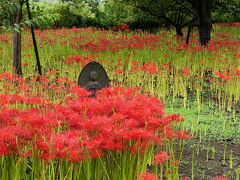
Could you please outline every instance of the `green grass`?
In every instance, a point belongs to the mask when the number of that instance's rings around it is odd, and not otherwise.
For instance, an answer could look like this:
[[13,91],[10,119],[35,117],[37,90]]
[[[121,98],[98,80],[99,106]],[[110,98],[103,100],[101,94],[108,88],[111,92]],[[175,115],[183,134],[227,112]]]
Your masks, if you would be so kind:
[[232,113],[231,113],[220,110],[216,107],[207,105],[208,104],[202,104],[202,107],[199,113],[198,107],[195,102],[190,102],[187,108],[183,108],[182,104],[180,99],[179,102],[174,103],[176,104],[168,103],[166,105],[166,112],[170,113],[178,113],[182,115],[184,117],[185,121],[183,122],[183,126],[188,130],[192,132],[195,137],[201,137],[201,140],[219,140],[232,139],[232,140],[240,138],[240,117],[235,115],[234,117]]

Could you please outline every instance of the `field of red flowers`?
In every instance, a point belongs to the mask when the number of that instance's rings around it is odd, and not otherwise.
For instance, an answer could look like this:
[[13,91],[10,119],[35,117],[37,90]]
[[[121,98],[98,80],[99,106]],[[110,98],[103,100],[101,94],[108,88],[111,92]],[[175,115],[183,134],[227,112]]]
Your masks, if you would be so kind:
[[[12,33],[0,33],[0,129],[0,173],[1,179],[117,179],[121,180],[136,179],[197,179],[240,179],[240,32],[239,23],[232,24],[215,25],[211,43],[206,47],[199,47],[197,34],[193,32],[189,46],[185,44],[185,39],[177,37],[170,32],[161,31],[155,34],[151,34],[143,32],[117,31],[111,31],[88,28],[82,29],[76,28],[68,29],[46,30],[36,32],[44,76],[37,77],[36,66],[30,33],[27,29],[23,33],[22,55],[23,77],[12,76]],[[88,92],[77,86],[76,81],[82,68],[93,59],[100,62],[106,70],[111,80],[111,87],[99,91],[96,98],[88,98]]]

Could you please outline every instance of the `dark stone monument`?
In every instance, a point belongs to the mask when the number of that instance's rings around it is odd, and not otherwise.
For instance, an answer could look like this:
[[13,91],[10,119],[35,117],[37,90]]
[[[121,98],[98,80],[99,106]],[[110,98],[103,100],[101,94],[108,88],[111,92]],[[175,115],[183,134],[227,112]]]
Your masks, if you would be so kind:
[[93,62],[88,63],[82,70],[79,76],[78,81],[78,85],[83,88],[84,88],[90,92],[91,92],[90,98],[91,97],[96,97],[96,91],[106,87],[109,87],[110,85],[110,81],[106,72],[102,65],[95,61],[91,61]]

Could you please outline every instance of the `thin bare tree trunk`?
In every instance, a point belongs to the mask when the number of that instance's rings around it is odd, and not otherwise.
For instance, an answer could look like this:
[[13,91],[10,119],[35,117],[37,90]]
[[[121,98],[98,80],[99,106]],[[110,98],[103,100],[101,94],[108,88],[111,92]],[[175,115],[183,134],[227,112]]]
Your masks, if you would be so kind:
[[[34,49],[36,58],[36,62],[39,75],[42,75],[41,65],[38,51],[37,43],[34,31],[34,27],[32,23],[30,27],[31,28],[31,32],[33,41]],[[26,0],[27,9],[29,20],[32,21],[32,18],[30,10],[29,1],[30,0]]]
[[188,27],[187,35],[186,40],[186,44],[189,44],[190,36],[191,31],[192,27],[191,23]]
[[[21,57],[21,29],[18,30],[20,31],[15,31],[13,37],[13,70],[14,74],[16,74],[22,76],[22,72]],[[22,9],[23,1],[21,0],[20,3],[20,8],[17,8],[16,12],[15,21],[14,23],[19,26],[20,26],[21,21],[22,17]]]

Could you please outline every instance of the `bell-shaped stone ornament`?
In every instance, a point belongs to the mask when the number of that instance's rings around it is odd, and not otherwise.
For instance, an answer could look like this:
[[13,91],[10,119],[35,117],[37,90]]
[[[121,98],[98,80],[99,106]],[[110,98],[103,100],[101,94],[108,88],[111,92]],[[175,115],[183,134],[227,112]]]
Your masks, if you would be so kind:
[[91,94],[90,97],[95,97],[96,95],[96,91],[106,87],[109,87],[110,85],[110,81],[106,72],[102,65],[95,61],[91,61],[93,62],[88,63],[82,70],[79,76],[78,81],[78,85],[83,88],[84,88],[92,93]]

